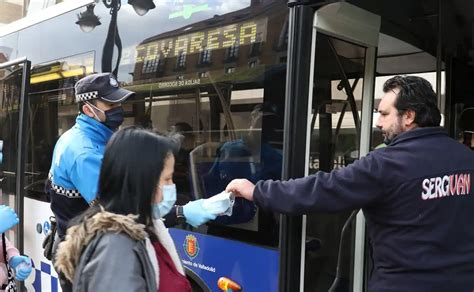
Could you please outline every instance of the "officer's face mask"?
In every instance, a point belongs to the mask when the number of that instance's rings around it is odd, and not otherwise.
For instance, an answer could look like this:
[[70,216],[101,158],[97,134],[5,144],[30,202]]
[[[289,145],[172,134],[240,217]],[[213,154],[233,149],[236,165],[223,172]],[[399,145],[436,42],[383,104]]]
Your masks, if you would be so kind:
[[176,185],[172,184],[170,185],[159,186],[159,189],[162,191],[163,197],[161,202],[152,204],[152,215],[154,219],[158,219],[162,218],[170,212],[176,201],[177,196]]
[[[91,108],[91,110],[96,118],[96,119],[109,128],[114,131],[118,129],[119,126],[123,123],[124,119],[124,112],[122,107],[115,107],[111,109],[104,111],[89,103],[87,103]],[[95,112],[94,109],[102,113],[103,113],[106,118],[105,121],[102,122]]]

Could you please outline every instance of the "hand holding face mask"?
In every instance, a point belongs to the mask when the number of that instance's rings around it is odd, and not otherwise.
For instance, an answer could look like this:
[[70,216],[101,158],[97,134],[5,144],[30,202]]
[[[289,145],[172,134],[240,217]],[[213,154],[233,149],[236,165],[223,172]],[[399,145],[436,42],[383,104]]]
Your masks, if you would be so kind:
[[233,193],[224,191],[209,198],[203,200],[203,207],[209,212],[216,215],[220,216],[224,215],[231,216],[232,214],[232,209],[235,201],[235,197]]
[[205,200],[203,198],[198,200],[192,201],[183,206],[183,211],[186,222],[194,227],[197,227],[207,222],[216,218],[216,214],[211,213],[205,208],[204,208],[203,204]]

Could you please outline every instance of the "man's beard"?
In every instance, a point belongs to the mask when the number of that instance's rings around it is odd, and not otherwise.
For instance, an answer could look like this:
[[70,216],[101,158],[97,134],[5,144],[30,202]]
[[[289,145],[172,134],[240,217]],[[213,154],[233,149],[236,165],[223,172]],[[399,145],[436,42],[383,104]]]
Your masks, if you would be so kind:
[[399,134],[403,132],[401,125],[402,120],[401,117],[399,117],[396,124],[392,124],[392,126],[386,132],[385,131],[386,135],[384,135],[384,143],[387,145],[389,145]]

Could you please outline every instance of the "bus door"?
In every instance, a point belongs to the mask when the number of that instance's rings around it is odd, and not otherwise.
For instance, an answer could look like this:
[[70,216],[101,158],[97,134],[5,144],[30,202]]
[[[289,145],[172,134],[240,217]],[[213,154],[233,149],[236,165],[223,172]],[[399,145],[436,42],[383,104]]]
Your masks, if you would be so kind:
[[15,210],[21,223],[6,233],[9,240],[23,253],[23,238],[24,210],[23,205],[24,189],[25,159],[26,147],[24,142],[26,138],[27,116],[27,109],[30,75],[30,61],[25,58],[21,58],[0,64],[0,171],[0,204],[9,206]]
[[[369,151],[371,127],[375,61],[380,20],[378,16],[346,3],[336,3],[319,8],[314,17],[311,61],[312,67],[309,81],[308,120],[307,158],[306,176],[320,171],[329,172],[334,169],[343,168]],[[300,291],[328,291],[337,277],[337,291],[362,291],[363,284],[364,234],[364,216],[348,211],[334,214],[320,213],[303,216],[303,248],[301,270],[304,279],[300,287]]]

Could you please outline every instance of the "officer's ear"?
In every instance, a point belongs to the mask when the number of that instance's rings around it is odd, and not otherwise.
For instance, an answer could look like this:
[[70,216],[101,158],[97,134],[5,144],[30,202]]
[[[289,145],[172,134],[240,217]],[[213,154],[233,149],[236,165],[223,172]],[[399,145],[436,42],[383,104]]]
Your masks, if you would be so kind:
[[83,103],[82,106],[82,112],[86,115],[92,118],[96,117],[95,116],[93,110],[90,105],[86,104],[88,103]]

